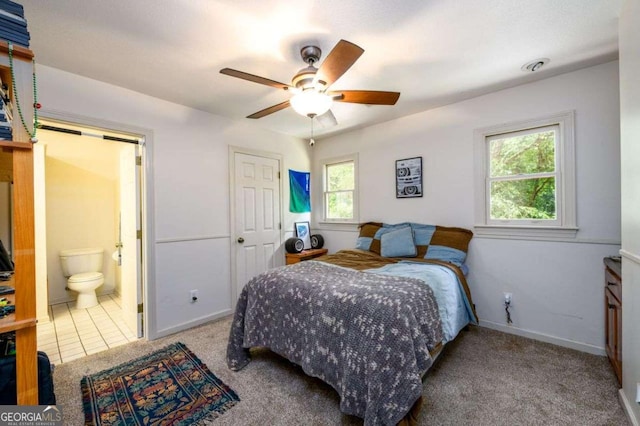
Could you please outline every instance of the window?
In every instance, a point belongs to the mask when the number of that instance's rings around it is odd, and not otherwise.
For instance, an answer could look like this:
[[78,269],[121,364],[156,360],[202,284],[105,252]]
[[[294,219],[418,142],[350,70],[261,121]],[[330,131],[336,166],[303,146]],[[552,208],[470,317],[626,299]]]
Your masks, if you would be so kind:
[[559,179],[559,168],[557,164],[556,145],[559,128],[555,125],[487,137],[488,166],[487,189],[489,205],[488,223],[499,223],[503,221],[518,221],[522,223],[533,221],[543,221],[549,224],[557,225],[558,221],[556,197],[560,188],[556,188],[556,183]]
[[480,235],[509,238],[560,239],[574,238],[576,233],[573,121],[573,111],[541,119],[503,125],[476,131],[475,149],[476,153],[476,232]]
[[353,156],[330,160],[323,162],[324,178],[324,195],[323,199],[324,209],[324,220],[330,222],[357,222],[357,158]]

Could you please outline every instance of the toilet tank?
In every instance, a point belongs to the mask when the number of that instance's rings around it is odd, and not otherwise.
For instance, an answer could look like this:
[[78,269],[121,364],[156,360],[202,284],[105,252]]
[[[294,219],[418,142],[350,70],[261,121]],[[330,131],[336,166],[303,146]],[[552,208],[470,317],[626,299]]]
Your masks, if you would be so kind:
[[88,272],[102,272],[104,248],[82,248],[80,249],[75,249],[61,250],[59,255],[61,260],[62,269],[64,277],[69,277],[76,274]]

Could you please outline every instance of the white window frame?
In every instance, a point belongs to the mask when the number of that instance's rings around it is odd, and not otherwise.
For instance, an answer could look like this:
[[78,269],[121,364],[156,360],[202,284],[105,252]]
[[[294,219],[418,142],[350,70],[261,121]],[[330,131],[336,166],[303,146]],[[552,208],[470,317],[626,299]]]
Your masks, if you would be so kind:
[[[494,238],[549,240],[575,240],[578,230],[576,222],[575,161],[575,140],[574,111],[568,111],[536,119],[514,122],[474,130],[475,190],[475,235]],[[553,174],[556,178],[556,220],[491,220],[490,213],[489,142],[497,136],[506,137],[529,133],[534,129],[546,128],[557,125],[556,146],[556,170]]]
[[[556,184],[554,192],[555,197],[556,219],[495,219],[491,218],[491,213],[490,196],[492,183],[496,182],[511,181],[539,178],[553,177],[556,183],[561,181],[561,172],[560,157],[557,153],[560,146],[560,130],[558,124],[533,128],[501,134],[490,135],[485,137],[485,141],[486,163],[488,167],[485,179],[486,184],[485,193],[487,196],[486,209],[487,225],[507,225],[534,226],[543,223],[548,226],[559,226],[561,223],[561,216],[563,207],[559,201],[562,197],[562,190],[561,186]],[[502,139],[518,137],[550,131],[554,131],[554,171],[522,174],[514,174],[503,176],[497,176],[493,177],[490,175],[491,153],[490,147],[492,142]]]
[[[359,223],[359,198],[358,194],[359,190],[358,167],[358,154],[351,154],[344,156],[322,160],[321,164],[322,166],[323,183],[322,192],[322,222],[335,224],[336,223],[355,224]],[[350,219],[337,219],[327,218],[327,188],[328,184],[327,167],[348,162],[353,162],[354,166],[354,178],[353,201],[353,217]]]

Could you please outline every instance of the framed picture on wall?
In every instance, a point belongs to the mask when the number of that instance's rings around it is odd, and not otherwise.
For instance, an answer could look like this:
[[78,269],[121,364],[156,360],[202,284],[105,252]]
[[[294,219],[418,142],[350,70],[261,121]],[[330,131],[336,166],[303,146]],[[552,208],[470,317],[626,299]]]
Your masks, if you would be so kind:
[[296,236],[302,240],[304,244],[304,250],[311,249],[310,230],[310,226],[309,222],[295,222],[294,224]]
[[396,198],[407,198],[422,197],[423,195],[422,178],[422,157],[416,157],[400,160],[396,160]]

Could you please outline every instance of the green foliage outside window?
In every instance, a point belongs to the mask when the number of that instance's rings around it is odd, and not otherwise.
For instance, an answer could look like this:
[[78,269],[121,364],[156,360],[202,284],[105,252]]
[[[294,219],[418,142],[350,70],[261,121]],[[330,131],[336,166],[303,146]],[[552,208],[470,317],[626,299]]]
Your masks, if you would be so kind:
[[491,219],[503,220],[516,219],[533,219],[552,220],[556,219],[555,130],[547,131],[500,139],[490,140],[490,186],[491,202],[490,213]]
[[326,214],[327,219],[353,219],[353,193],[355,186],[354,164],[353,160],[348,162],[340,163],[326,166],[327,185],[326,200],[327,209]]
[[339,193],[331,193],[327,195],[328,207],[327,217],[331,219],[353,219],[353,194],[350,192],[341,192]]

